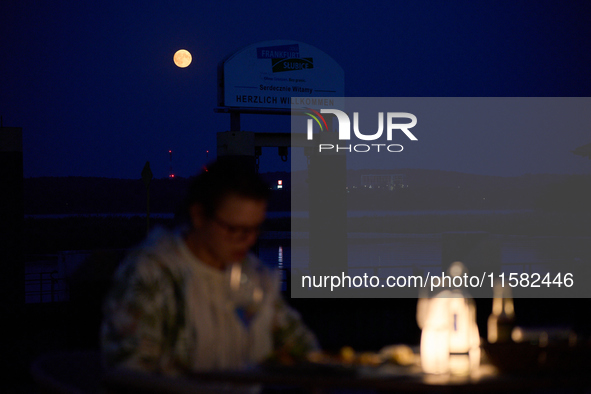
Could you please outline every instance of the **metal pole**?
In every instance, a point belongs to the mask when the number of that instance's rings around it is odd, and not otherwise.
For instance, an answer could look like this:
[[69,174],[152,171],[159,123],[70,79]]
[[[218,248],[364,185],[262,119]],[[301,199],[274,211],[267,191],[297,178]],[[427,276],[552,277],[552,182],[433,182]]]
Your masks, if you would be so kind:
[[148,184],[147,189],[147,235],[149,234],[150,224],[150,188]]
[[151,180],[153,176],[153,174],[151,171],[149,161],[147,161],[141,173],[142,178],[147,190],[147,235],[149,232],[149,227],[150,229],[149,223],[150,211],[149,207],[150,203],[150,199],[149,188]]

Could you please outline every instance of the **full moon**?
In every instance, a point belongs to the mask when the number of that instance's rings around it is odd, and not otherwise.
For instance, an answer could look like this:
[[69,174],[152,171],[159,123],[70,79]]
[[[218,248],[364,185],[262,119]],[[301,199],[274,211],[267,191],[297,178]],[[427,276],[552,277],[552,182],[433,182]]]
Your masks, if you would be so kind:
[[185,68],[185,67],[189,66],[192,61],[192,58],[191,53],[184,49],[179,49],[174,55],[173,60],[176,65],[181,68]]

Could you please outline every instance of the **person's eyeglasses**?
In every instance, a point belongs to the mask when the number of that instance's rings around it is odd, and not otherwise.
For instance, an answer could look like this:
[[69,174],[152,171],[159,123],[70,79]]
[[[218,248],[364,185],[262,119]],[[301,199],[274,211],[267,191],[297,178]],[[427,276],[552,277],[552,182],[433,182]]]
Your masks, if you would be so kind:
[[227,222],[223,220],[216,216],[214,216],[213,221],[221,227],[222,227],[229,237],[238,239],[243,238],[252,234],[256,235],[260,234],[262,223],[258,225],[254,226],[246,226],[234,225]]

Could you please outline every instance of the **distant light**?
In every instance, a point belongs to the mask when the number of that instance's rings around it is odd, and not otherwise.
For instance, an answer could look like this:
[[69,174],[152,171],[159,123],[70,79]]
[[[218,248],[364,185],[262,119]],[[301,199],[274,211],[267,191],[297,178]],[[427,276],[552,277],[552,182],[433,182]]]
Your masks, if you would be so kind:
[[169,154],[170,153],[173,151],[169,150]]
[[282,185],[282,180],[278,180],[278,185]]
[[176,175],[172,174],[171,173],[170,178],[174,178],[175,176]]
[[512,330],[511,337],[514,342],[520,342],[522,341],[524,337],[522,329],[520,327],[516,327]]

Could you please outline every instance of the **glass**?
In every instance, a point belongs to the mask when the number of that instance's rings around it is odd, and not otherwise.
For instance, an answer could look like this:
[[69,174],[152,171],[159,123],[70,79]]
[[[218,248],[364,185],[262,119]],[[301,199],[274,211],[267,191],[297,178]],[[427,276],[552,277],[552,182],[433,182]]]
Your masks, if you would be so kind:
[[257,269],[248,265],[244,265],[239,263],[234,263],[226,272],[227,278],[226,282],[229,288],[230,301],[229,305],[234,311],[244,326],[246,333],[246,341],[242,350],[242,364],[244,368],[250,368],[254,366],[252,350],[252,336],[250,323],[254,320],[262,305],[265,294],[263,279]]

